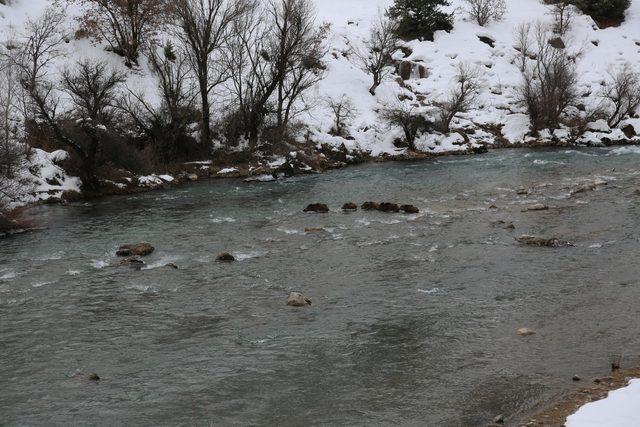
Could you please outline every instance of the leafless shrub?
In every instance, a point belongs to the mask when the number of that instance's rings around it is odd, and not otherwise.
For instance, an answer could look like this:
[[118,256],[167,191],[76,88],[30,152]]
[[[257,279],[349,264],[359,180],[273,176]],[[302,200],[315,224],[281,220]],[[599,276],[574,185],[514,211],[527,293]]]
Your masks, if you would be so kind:
[[26,159],[28,153],[22,140],[23,132],[23,118],[21,114],[21,93],[18,79],[16,66],[10,61],[5,60],[0,62],[0,175],[9,179],[14,178],[16,172]]
[[381,111],[381,118],[391,125],[401,127],[405,137],[405,141],[410,151],[416,151],[415,142],[420,133],[427,132],[433,128],[433,124],[426,118],[424,114],[417,112],[410,103],[399,101],[394,104],[387,106]]
[[331,132],[333,135],[340,136],[345,136],[345,130],[351,123],[357,113],[357,109],[346,95],[343,96],[337,99],[331,98],[327,100],[327,105],[332,113],[334,122]]
[[379,13],[379,14],[372,26],[368,39],[364,41],[364,48],[353,49],[357,64],[363,71],[371,75],[374,83],[368,91],[374,96],[377,89],[384,79],[391,71],[390,67],[393,63],[392,55],[396,51],[399,40],[397,36],[398,30],[398,24],[394,21],[388,18],[387,13]]
[[555,129],[559,126],[563,114],[569,106],[573,105],[577,98],[577,77],[575,60],[568,55],[565,49],[554,48],[549,42],[550,38],[549,31],[539,24],[531,36],[530,27],[526,27],[521,34],[523,39],[518,43],[522,45],[523,52],[532,52],[530,61],[523,57],[522,82],[518,90],[518,95],[521,102],[527,109],[532,125],[532,130],[536,132],[544,128]]
[[459,64],[456,78],[456,86],[450,90],[445,101],[437,103],[438,111],[436,122],[436,128],[440,131],[446,133],[450,132],[450,126],[453,119],[458,114],[467,112],[475,103],[480,89],[479,75],[477,70],[463,64]]
[[502,19],[507,9],[505,0],[466,0],[467,6],[467,12],[471,18],[477,22],[481,26],[485,26],[492,20],[498,21]]
[[607,120],[610,127],[617,127],[625,118],[633,116],[640,105],[640,74],[633,69],[631,65],[627,63],[614,72],[609,73],[609,78],[604,87],[601,95],[605,101],[608,113]]

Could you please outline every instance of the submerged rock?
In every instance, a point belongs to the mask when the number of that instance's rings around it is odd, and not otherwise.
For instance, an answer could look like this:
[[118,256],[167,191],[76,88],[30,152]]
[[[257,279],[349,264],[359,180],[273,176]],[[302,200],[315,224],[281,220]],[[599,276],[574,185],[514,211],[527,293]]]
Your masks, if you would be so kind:
[[527,195],[529,194],[529,190],[524,187],[520,187],[516,189],[516,194],[519,195]]
[[343,205],[342,208],[343,211],[354,211],[358,209],[358,205],[352,202],[348,202]]
[[222,252],[216,256],[216,260],[222,262],[230,262],[235,261],[235,257],[229,253],[227,252]]
[[529,328],[524,327],[517,330],[517,334],[524,337],[527,336],[535,335],[536,333],[537,332]]
[[164,266],[168,268],[176,269],[176,270],[180,268],[175,264],[173,263],[169,263]]
[[516,240],[520,243],[533,246],[548,247],[552,247],[573,246],[572,244],[566,241],[563,241],[557,238],[549,238],[528,235],[524,235],[516,238]]
[[378,210],[380,206],[380,203],[371,201],[367,201],[362,204],[361,207],[364,210]]
[[549,206],[544,204],[534,204],[527,206],[524,210],[523,208],[522,212],[533,211],[542,211],[549,210]]
[[308,227],[304,229],[305,234],[306,233],[313,233],[324,232],[325,230],[324,228],[320,227]]
[[125,259],[121,260],[121,261],[119,265],[121,266],[134,268],[135,269],[140,269],[146,264],[136,255],[125,258]]
[[298,292],[291,292],[288,297],[287,300],[287,305],[296,307],[309,306],[312,304],[310,299],[309,299],[302,294]]
[[393,203],[384,202],[379,205],[378,210],[382,212],[393,213],[395,213],[400,212],[400,208],[397,204]]
[[143,243],[131,244],[127,244],[122,246],[117,250],[116,255],[124,257],[137,256],[145,256],[151,254],[155,249],[151,244],[144,242]]
[[88,375],[88,380],[93,381],[95,382],[100,381],[100,377],[96,373],[92,373]]
[[329,208],[326,204],[318,203],[312,203],[314,204],[310,204],[302,211],[306,212],[323,213],[327,213],[329,212]]
[[405,204],[399,207],[404,212],[408,214],[417,214],[420,212],[418,208],[412,205],[408,204]]
[[591,184],[586,184],[579,187],[575,188],[570,191],[570,196],[573,196],[577,194],[584,193],[590,191],[592,191],[596,189],[596,184],[594,183],[589,183]]

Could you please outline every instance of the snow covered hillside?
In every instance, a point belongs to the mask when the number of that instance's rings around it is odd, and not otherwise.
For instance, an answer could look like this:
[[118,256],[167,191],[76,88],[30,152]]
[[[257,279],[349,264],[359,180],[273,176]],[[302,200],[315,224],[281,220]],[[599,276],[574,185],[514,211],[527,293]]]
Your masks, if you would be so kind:
[[[418,114],[430,115],[435,105],[444,100],[456,83],[456,76],[461,65],[476,72],[481,83],[477,100],[469,111],[456,115],[451,133],[429,133],[421,135],[416,142],[416,149],[429,153],[464,151],[482,145],[567,140],[571,131],[567,128],[540,132],[535,138],[529,135],[529,118],[523,105],[518,102],[516,91],[522,79],[517,63],[516,33],[522,24],[542,22],[549,25],[553,20],[550,6],[539,0],[506,0],[507,10],[503,18],[481,28],[465,14],[466,1],[451,0],[450,11],[455,13],[454,31],[436,33],[434,41],[411,41],[395,54],[398,66],[411,71],[404,80],[395,71],[386,78],[373,97],[369,92],[371,77],[356,64],[354,51],[360,50],[378,16],[392,4],[393,0],[314,0],[318,22],[330,24],[327,40],[326,76],[305,98],[309,108],[297,118],[305,125],[298,140],[364,152],[373,156],[404,154],[407,148],[394,144],[402,135],[401,129],[382,120],[380,114],[385,108],[401,104]],[[609,74],[627,62],[637,69],[640,62],[640,0],[634,0],[621,27],[599,29],[592,19],[576,11],[571,28],[562,38],[568,54],[576,58],[579,78],[578,91],[583,112],[601,103],[602,85]],[[157,80],[144,58],[131,69],[124,66],[122,57],[106,51],[105,46],[84,38],[69,37],[64,56],[56,60],[47,71],[48,77],[54,81],[64,67],[86,58],[99,59],[127,73],[127,86],[143,94],[150,103],[158,102]],[[7,45],[22,33],[27,19],[37,19],[55,0],[12,0],[9,5],[0,5],[0,38]],[[576,142],[599,145],[603,142],[636,142],[635,132],[629,133],[629,124],[640,131],[640,119],[628,119],[612,130],[603,119],[590,124]],[[357,111],[345,137],[331,132],[334,120],[327,103],[339,99],[349,99]],[[67,34],[74,35],[78,27],[77,17],[83,13],[81,6],[60,2],[66,13]],[[218,119],[226,112],[219,108],[211,113]],[[74,184],[61,183],[60,188],[72,188]],[[32,194],[28,200],[40,197]]]

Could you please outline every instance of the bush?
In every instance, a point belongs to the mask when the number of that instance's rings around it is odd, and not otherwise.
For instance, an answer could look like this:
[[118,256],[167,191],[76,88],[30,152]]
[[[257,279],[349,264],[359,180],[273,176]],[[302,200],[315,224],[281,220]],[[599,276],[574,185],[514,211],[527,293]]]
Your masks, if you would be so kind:
[[609,127],[617,127],[625,118],[634,116],[636,111],[640,106],[640,74],[633,69],[629,64],[625,64],[614,73],[610,73],[608,82],[606,82],[602,92],[602,96],[607,104],[607,109],[608,115],[607,119]]
[[410,151],[415,151],[415,141],[420,134],[433,130],[433,124],[422,114],[414,112],[413,107],[404,102],[400,101],[395,105],[386,107],[382,112],[381,116],[388,124],[402,128],[405,136],[405,141]]
[[[526,108],[529,115],[534,133],[542,129],[556,129],[560,125],[563,115],[568,107],[575,104],[577,97],[577,74],[575,61],[567,55],[566,50],[554,47],[549,42],[551,35],[542,25],[538,25],[531,39],[531,26],[522,27],[519,31],[517,44],[521,50],[520,54],[522,59],[521,70],[523,79],[518,91],[519,100]],[[530,60],[526,58],[536,58]]]
[[449,133],[452,120],[459,114],[467,112],[473,105],[477,98],[480,87],[479,75],[478,70],[470,68],[463,64],[458,65],[458,72],[455,78],[457,83],[455,87],[450,90],[446,97],[445,101],[435,104],[439,108],[435,125],[438,130],[444,133]]
[[631,0],[576,0],[576,6],[582,10],[585,13],[597,19],[624,19],[625,13],[631,4]]
[[470,17],[477,22],[478,25],[485,26],[492,20],[500,21],[506,12],[506,5],[505,0],[466,0],[468,7],[467,11]]
[[453,27],[453,15],[446,13],[440,9],[444,6],[449,6],[449,0],[395,0],[394,4],[389,10],[389,16],[398,21],[398,36],[405,39],[421,38],[427,40],[433,40],[435,31],[441,30],[450,31]]

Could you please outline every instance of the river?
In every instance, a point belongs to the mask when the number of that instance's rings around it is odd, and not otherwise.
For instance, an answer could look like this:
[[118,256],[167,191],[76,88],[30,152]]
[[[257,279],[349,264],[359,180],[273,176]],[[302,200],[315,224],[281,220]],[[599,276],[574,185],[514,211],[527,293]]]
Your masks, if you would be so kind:
[[[44,231],[0,239],[0,425],[31,425],[484,425],[498,414],[523,414],[573,386],[572,375],[580,375],[584,382],[608,369],[612,354],[622,354],[624,362],[640,351],[640,249],[640,148],[621,147],[604,149],[495,150],[486,155],[442,157],[426,161],[370,164],[270,183],[246,183],[236,180],[211,180],[144,194],[112,197],[64,206],[41,206],[27,212]],[[343,202],[368,200],[412,203],[422,210],[417,216],[364,211],[341,213]],[[119,267],[115,252],[119,244],[148,241],[157,248],[140,271]],[[556,237],[573,242],[574,247],[548,248],[524,246],[513,240],[522,233]],[[301,291],[313,301],[312,307],[295,308],[284,305],[289,291]],[[311,202],[326,202],[333,210],[328,214],[305,214],[301,210]],[[606,181],[594,189],[570,196],[571,190],[595,180]],[[232,263],[214,262],[216,253],[231,251],[239,261]],[[547,211],[521,212],[533,202],[550,205]],[[522,338],[515,331],[525,326],[538,332]],[[528,196],[515,194],[520,185],[530,189]],[[98,373],[100,382],[86,380],[87,373]],[[163,266],[175,262],[178,271]],[[324,228],[306,233],[304,228]]]

